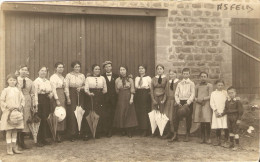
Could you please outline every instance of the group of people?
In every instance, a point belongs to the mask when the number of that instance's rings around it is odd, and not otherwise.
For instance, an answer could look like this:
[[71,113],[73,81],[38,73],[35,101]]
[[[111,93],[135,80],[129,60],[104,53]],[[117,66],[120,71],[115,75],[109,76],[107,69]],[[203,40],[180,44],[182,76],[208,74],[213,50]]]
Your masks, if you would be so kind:
[[[166,115],[169,120],[165,129],[163,139],[169,139],[169,142],[178,141],[178,129],[180,120],[184,117],[186,118],[186,133],[184,141],[189,141],[190,131],[192,125],[193,107],[195,107],[194,114],[194,122],[201,123],[201,143],[211,143],[210,134],[210,129],[216,129],[216,133],[217,137],[215,145],[221,145],[221,130],[225,130],[225,140],[223,145],[227,147],[228,138],[230,138],[230,148],[237,148],[239,142],[238,127],[243,111],[242,105],[240,101],[236,99],[236,90],[233,86],[224,91],[224,83],[221,79],[216,82],[216,90],[213,92],[213,85],[207,81],[208,75],[206,72],[201,72],[199,76],[201,81],[195,86],[194,82],[189,79],[190,75],[190,69],[186,68],[182,69],[182,80],[178,79],[177,71],[170,70],[167,76],[164,73],[164,66],[160,64],[156,66],[156,76],[152,78],[146,74],[147,68],[145,65],[139,65],[138,68],[139,75],[134,78],[130,75],[127,66],[119,66],[119,75],[112,72],[112,61],[105,61],[102,66],[105,72],[101,75],[101,66],[94,64],[92,67],[92,73],[86,76],[80,72],[81,64],[79,61],[71,62],[72,71],[63,78],[64,64],[58,61],[55,65],[55,72],[48,81],[48,68],[44,66],[38,70],[39,77],[33,81],[28,78],[29,68],[25,65],[20,67],[18,76],[11,74],[6,77],[7,87],[2,91],[0,100],[2,113],[1,122],[1,130],[6,132],[7,154],[20,153],[17,144],[24,149],[29,148],[24,142],[24,136],[30,131],[27,124],[27,120],[36,113],[41,119],[39,130],[37,137],[37,145],[40,147],[51,144],[46,139],[49,127],[47,121],[49,114],[54,112],[55,106],[63,106],[66,110],[66,119],[58,123],[56,141],[61,143],[62,139],[61,136],[65,131],[69,140],[74,142],[81,133],[83,140],[88,140],[91,135],[87,122],[84,118],[87,116],[90,110],[94,110],[99,117],[97,128],[96,138],[103,136],[111,137],[115,129],[119,129],[122,135],[126,135],[131,138],[136,127],[141,132],[142,136],[146,136],[151,133],[151,128],[148,113],[152,110],[156,110]],[[23,121],[17,125],[12,125],[9,121],[10,113],[15,110],[22,112],[23,116]],[[86,110],[79,131],[76,117],[74,113],[77,106],[81,106]]]

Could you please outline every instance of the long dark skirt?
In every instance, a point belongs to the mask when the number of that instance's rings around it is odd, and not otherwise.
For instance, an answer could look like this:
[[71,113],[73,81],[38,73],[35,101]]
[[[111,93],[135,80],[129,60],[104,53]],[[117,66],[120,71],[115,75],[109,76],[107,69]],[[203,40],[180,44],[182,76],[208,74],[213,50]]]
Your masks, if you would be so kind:
[[130,98],[131,96],[130,89],[120,89],[119,91],[117,104],[115,112],[114,123],[113,121],[113,126],[117,128],[125,128],[136,127],[138,124],[135,109],[134,104],[129,105]]
[[94,95],[93,97],[92,95],[92,101],[91,102],[91,97],[88,97],[87,108],[88,106],[88,113],[89,113],[91,109],[92,111],[92,102],[93,100],[93,109],[98,116],[99,114],[98,126],[97,124],[96,132],[98,133],[103,132],[105,128],[104,129],[104,124],[105,120],[104,119],[105,111],[106,107],[104,105],[104,94],[102,93],[102,89],[90,89],[90,92],[95,94]]
[[50,113],[50,99],[47,94],[38,94],[38,115],[41,119],[40,125],[37,137],[38,142],[41,142],[45,140],[47,136],[47,133],[50,132],[50,129],[47,122],[47,119]]
[[150,90],[148,89],[137,89],[134,98],[135,108],[138,121],[138,128],[141,129],[146,130],[150,128],[149,121],[148,113],[151,111],[151,101]]
[[[66,102],[64,90],[63,88],[57,88],[56,90],[58,98],[61,104],[60,106],[64,107],[66,111],[66,105],[65,101]],[[64,131],[65,129],[66,123],[66,119],[62,120],[64,121],[58,122],[57,131]],[[53,97],[52,102],[52,108],[51,112],[54,112],[57,105],[56,102],[56,101]]]
[[[79,133],[77,121],[74,112],[75,110],[78,105],[78,93],[76,89],[77,88],[71,88],[70,86],[69,91],[71,101],[71,105],[68,105],[67,108],[66,117],[67,115],[67,122],[66,120],[67,126],[67,132],[70,137],[77,135]],[[79,96],[79,104],[84,110],[84,91],[80,91]],[[84,120],[83,118],[82,123]]]

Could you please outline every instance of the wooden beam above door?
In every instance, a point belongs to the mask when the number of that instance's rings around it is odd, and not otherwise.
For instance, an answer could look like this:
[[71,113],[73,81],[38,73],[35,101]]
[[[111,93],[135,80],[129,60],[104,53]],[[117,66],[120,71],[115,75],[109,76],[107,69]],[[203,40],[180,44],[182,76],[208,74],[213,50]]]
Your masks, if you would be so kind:
[[1,9],[6,12],[29,12],[46,13],[67,14],[81,14],[107,15],[112,15],[133,16],[159,16],[161,17],[168,16],[168,9],[157,9],[137,8],[131,8],[111,7],[105,7],[85,6],[81,6],[61,5],[39,4],[21,3],[20,3],[5,2],[1,5]]

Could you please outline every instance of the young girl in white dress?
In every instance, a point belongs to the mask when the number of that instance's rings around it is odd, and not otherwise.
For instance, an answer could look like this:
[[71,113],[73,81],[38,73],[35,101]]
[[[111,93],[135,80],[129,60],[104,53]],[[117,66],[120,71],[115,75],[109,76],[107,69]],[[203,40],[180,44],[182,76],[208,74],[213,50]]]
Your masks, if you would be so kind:
[[227,92],[228,91],[224,90],[224,81],[222,80],[217,80],[216,83],[216,87],[217,89],[211,93],[210,101],[210,105],[213,111],[211,129],[216,129],[216,134],[217,138],[216,143],[213,144],[216,146],[220,146],[221,144],[221,130],[224,130],[225,132],[225,141],[223,145],[221,146],[227,147],[227,142],[229,134],[228,133],[227,120],[227,116],[225,115],[223,116],[222,114],[224,110],[225,106],[225,103],[227,99]]
[[18,150],[18,147],[16,143],[17,141],[17,132],[23,129],[24,129],[24,124],[23,120],[15,125],[9,122],[8,121],[9,115],[12,111],[16,109],[21,112],[23,112],[23,109],[25,105],[25,100],[23,95],[21,91],[16,87],[17,83],[17,77],[13,74],[11,74],[7,76],[7,81],[8,87],[3,90],[0,97],[1,107],[2,112],[3,112],[1,120],[1,129],[2,131],[6,131],[7,153],[9,155],[13,155],[14,153],[19,154],[22,152]]

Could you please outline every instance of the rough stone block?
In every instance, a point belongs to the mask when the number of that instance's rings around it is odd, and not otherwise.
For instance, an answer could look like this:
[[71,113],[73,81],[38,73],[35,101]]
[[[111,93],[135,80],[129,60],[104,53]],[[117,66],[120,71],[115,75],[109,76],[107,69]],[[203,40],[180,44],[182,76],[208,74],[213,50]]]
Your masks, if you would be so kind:
[[219,61],[219,62],[223,61],[223,59],[222,55],[216,55],[215,57],[215,61]]
[[202,14],[203,12],[199,10],[197,11],[193,11],[193,16],[202,16]]
[[210,62],[206,64],[211,67],[214,66],[220,66],[219,62]]
[[203,22],[209,22],[209,18],[200,18],[200,21]]
[[210,33],[213,34],[219,34],[220,33],[219,29],[210,29]]
[[210,11],[206,11],[204,12],[205,16],[210,16],[211,14],[211,12]]
[[217,53],[217,49],[215,48],[208,48],[208,52],[211,53]]
[[204,56],[205,58],[205,60],[210,61],[212,60],[212,55],[208,54]]
[[198,39],[204,39],[205,37],[205,35],[198,35]]
[[205,62],[203,61],[201,61],[197,63],[197,66],[205,66]]
[[212,17],[211,22],[217,23],[221,23],[222,22],[221,18],[213,18]]
[[183,47],[182,50],[183,53],[191,53],[191,48],[189,47]]
[[197,55],[194,55],[194,60],[199,61],[201,61],[203,59],[203,55],[199,54],[195,54]]
[[178,55],[178,59],[183,60],[185,57],[185,55],[181,53],[181,54]]
[[219,79],[219,74],[214,74],[210,73],[209,75],[209,79]]
[[[205,29],[201,28],[200,31],[200,33],[207,34],[208,33],[208,29]],[[211,30],[211,29],[210,28],[210,30]]]
[[200,29],[193,29],[193,33],[198,34],[200,33]]
[[170,14],[173,15],[177,15],[178,13],[178,11],[176,10],[171,10]]
[[168,27],[176,27],[176,23],[168,23]]
[[180,36],[177,34],[173,34],[172,37],[174,39],[176,39]]
[[196,3],[191,5],[193,6],[191,7],[196,8],[201,8],[201,3]]
[[186,56],[186,60],[190,60],[189,61],[193,60],[193,55],[190,54]]
[[185,40],[184,45],[189,46],[193,46],[195,44],[194,41],[186,41]]
[[176,46],[181,46],[182,45],[182,41],[172,41],[172,44]]
[[191,29],[183,28],[185,29],[182,29],[183,32],[189,34],[191,33]]
[[152,7],[153,7],[157,8],[162,7],[162,3],[160,2],[154,2],[156,3],[152,3]]
[[172,29],[172,33],[179,33],[177,34],[181,33],[181,29],[177,28],[173,28],[175,29]]
[[215,5],[210,3],[205,3],[204,6],[204,8],[209,9],[214,9],[215,7]]
[[212,15],[214,17],[218,17],[222,14],[219,12],[213,12]]
[[210,42],[209,44],[209,41],[197,41],[197,46],[209,46]]
[[181,15],[186,16],[191,16],[191,11],[187,10],[184,10],[180,12],[183,14]]

